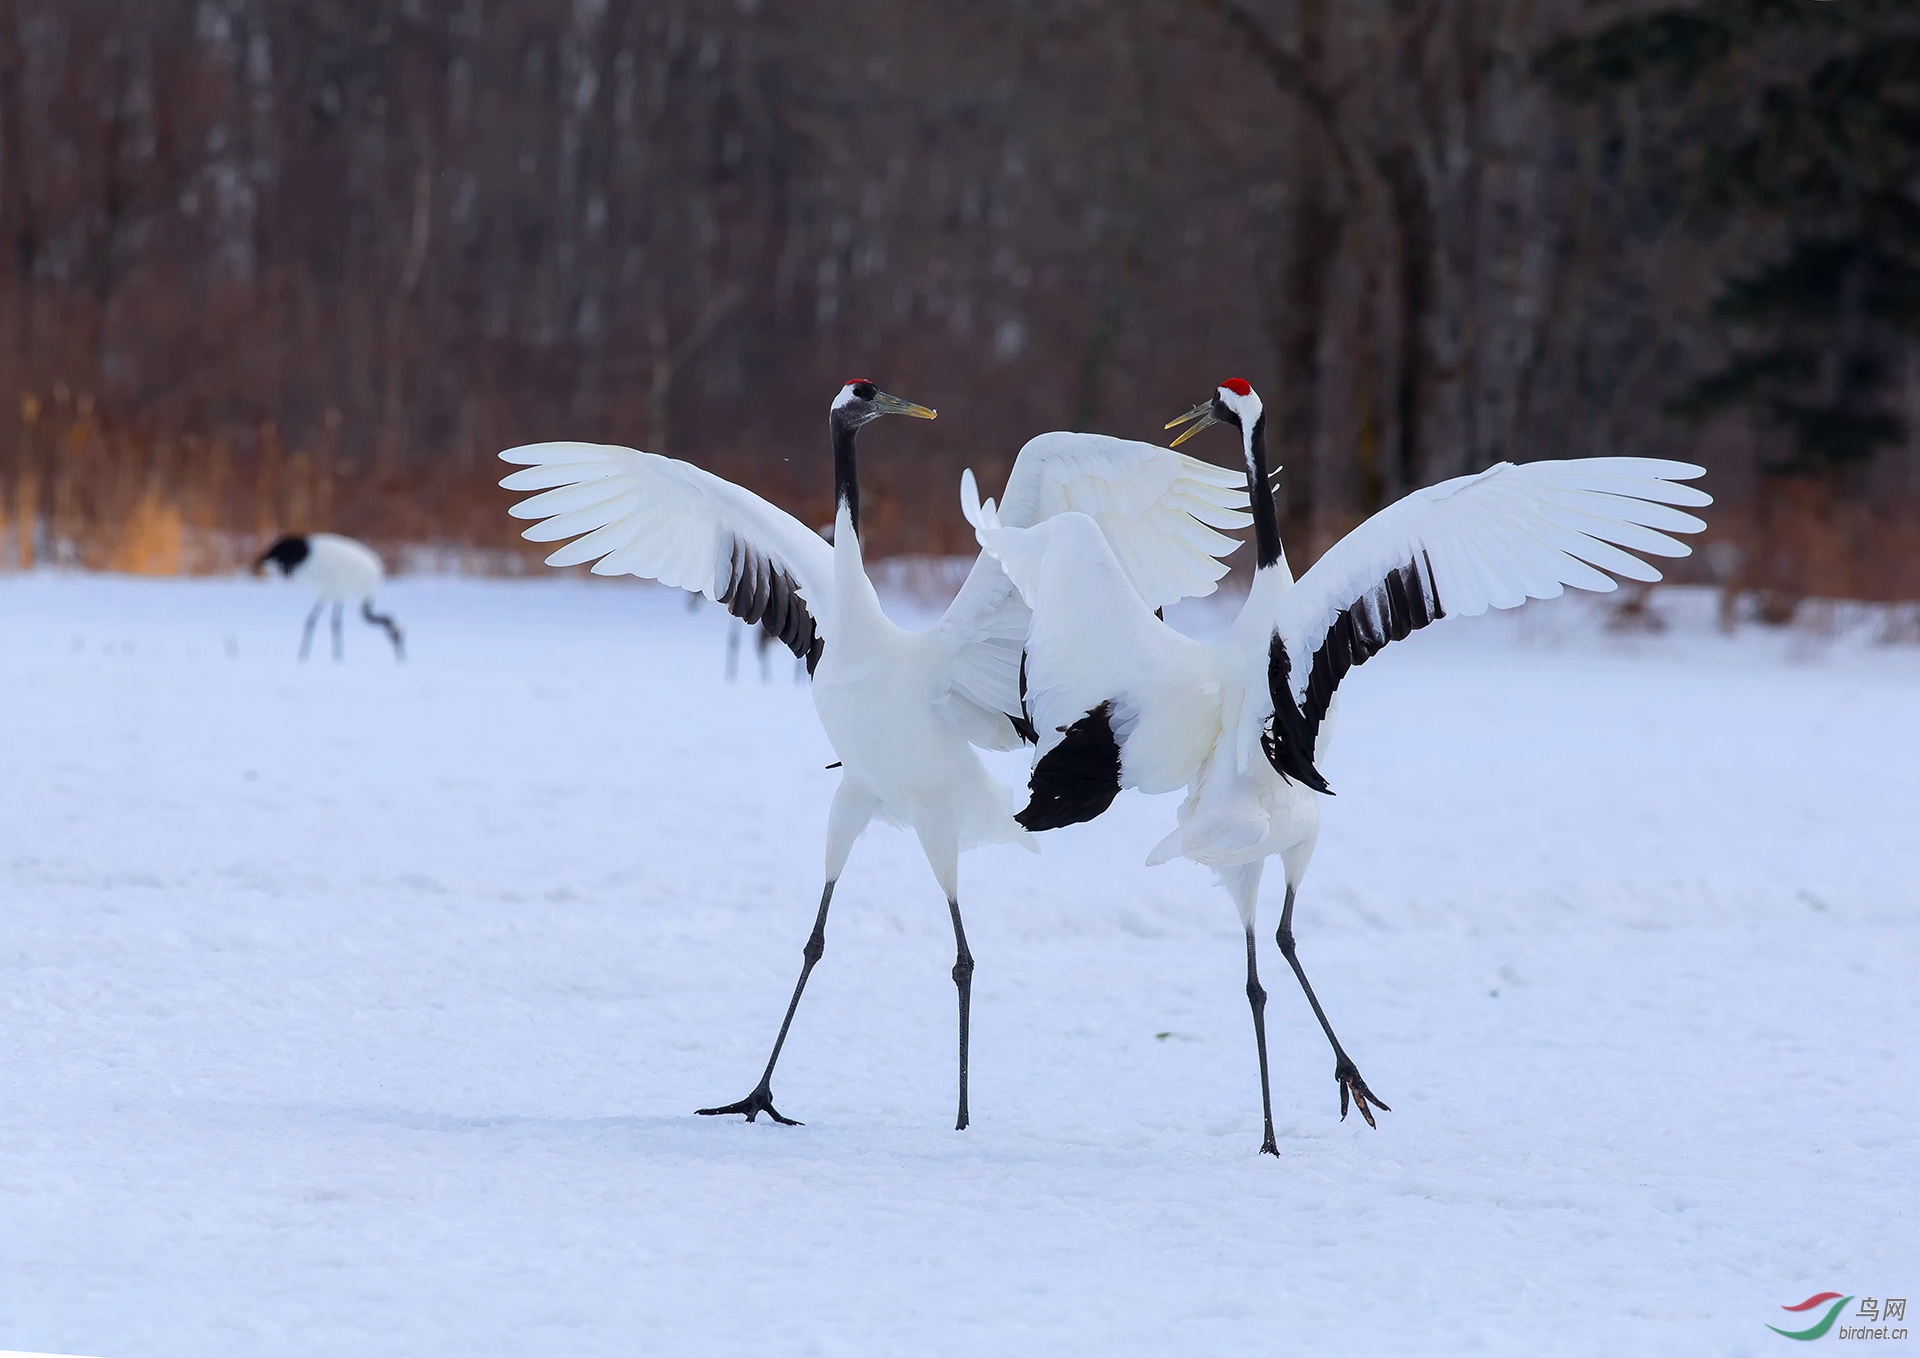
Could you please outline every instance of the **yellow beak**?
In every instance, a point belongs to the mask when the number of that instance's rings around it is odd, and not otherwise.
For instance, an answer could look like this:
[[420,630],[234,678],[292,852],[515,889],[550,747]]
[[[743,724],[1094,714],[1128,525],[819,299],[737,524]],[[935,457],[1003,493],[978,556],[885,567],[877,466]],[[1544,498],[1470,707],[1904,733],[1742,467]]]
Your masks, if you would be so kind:
[[1213,402],[1211,398],[1184,414],[1167,423],[1163,428],[1170,429],[1189,421],[1197,421],[1175,438],[1169,446],[1177,447],[1202,429],[1218,422],[1212,411]]
[[937,418],[937,411],[885,393],[876,393],[873,399],[874,406],[883,414],[899,414],[929,420]]

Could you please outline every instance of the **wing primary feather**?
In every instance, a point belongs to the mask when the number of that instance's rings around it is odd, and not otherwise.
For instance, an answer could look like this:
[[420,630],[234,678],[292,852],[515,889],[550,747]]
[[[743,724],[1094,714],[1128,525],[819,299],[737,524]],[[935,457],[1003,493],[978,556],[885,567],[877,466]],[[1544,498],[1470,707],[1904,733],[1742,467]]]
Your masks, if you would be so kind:
[[771,573],[767,605],[762,617],[762,625],[771,637],[783,640],[791,591],[784,587],[783,573],[775,571]]
[[717,601],[728,607],[730,612],[738,612],[733,608],[744,563],[745,545],[739,536],[729,534],[727,548],[727,563],[724,569],[724,577],[716,581],[719,588]]
[[757,624],[764,612],[765,592],[765,563],[761,555],[749,545],[746,552],[740,589],[736,599],[742,619],[750,624]]
[[748,620],[757,624],[764,615],[770,594],[771,580],[770,564],[765,556],[757,550],[750,555],[752,566],[752,588],[748,607],[751,614]]
[[1416,579],[1414,591],[1409,589],[1407,576],[1412,573],[1410,568],[1390,572],[1386,580],[1387,626],[1388,641],[1404,639],[1419,624],[1414,621],[1414,601],[1418,587]]

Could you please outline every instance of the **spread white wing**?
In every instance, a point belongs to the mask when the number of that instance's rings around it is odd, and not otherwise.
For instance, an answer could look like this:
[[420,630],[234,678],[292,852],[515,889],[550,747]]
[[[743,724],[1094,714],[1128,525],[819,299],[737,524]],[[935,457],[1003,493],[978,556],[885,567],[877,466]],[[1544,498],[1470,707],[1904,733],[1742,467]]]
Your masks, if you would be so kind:
[[707,595],[750,624],[759,623],[813,667],[830,627],[833,548],[797,519],[741,487],[685,462],[623,447],[554,441],[502,451],[501,460],[524,467],[500,481],[506,490],[542,492],[511,507],[513,517],[540,520],[522,534],[530,542],[573,540],[546,558],[549,565],[566,566],[592,562],[594,574],[631,574]]
[[1020,451],[997,509],[1001,525],[1028,528],[1065,511],[1084,512],[1098,525],[1131,583],[1152,610],[1185,598],[1209,595],[1229,569],[1222,560],[1240,545],[1215,529],[1240,529],[1250,524],[1245,471],[1222,468],[1158,445],[1094,434],[1053,431],[1033,438]]
[[1703,507],[1712,497],[1682,482],[1705,474],[1697,465],[1643,458],[1597,458],[1500,465],[1418,491],[1372,516],[1334,546],[1281,597],[1273,617],[1265,683],[1249,683],[1249,693],[1267,692],[1268,702],[1248,702],[1240,727],[1242,767],[1262,748],[1279,773],[1321,791],[1328,790],[1313,762],[1319,730],[1343,676],[1387,645],[1447,615],[1471,615],[1562,594],[1566,586],[1606,592],[1617,587],[1607,572],[1638,581],[1658,581],[1662,574],[1635,553],[1677,559],[1691,550],[1670,534],[1699,532],[1705,523],[1675,506]]
[[[1209,595],[1229,568],[1220,560],[1240,545],[1217,530],[1247,526],[1245,476],[1156,445],[1095,434],[1055,432],[1034,437],[1019,452],[1001,503],[982,509],[971,470],[962,476],[962,511],[978,528],[985,513],[1008,528],[1028,528],[1070,511],[1085,515],[1105,539],[1118,583],[1151,611],[1186,597]],[[992,555],[982,554],[937,628],[950,648],[950,689],[941,699],[972,741],[988,748],[1010,748],[1037,735],[1026,717],[1021,666],[1031,616],[1025,604]]]

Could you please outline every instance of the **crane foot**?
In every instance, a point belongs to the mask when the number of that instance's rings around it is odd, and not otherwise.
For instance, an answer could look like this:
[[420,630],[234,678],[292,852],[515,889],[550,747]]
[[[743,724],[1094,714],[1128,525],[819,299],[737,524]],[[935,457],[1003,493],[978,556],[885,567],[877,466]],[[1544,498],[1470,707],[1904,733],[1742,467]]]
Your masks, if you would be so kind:
[[763,1082],[745,1098],[729,1105],[696,1110],[697,1115],[710,1116],[742,1114],[750,1124],[763,1111],[776,1123],[787,1126],[805,1125],[796,1120],[785,1117],[774,1108],[771,1099],[770,1086]]
[[1378,1128],[1369,1103],[1383,1111],[1392,1111],[1390,1107],[1369,1089],[1354,1064],[1343,1054],[1336,1065],[1335,1075],[1340,1088],[1341,1120],[1346,1119],[1350,1097],[1368,1126]]

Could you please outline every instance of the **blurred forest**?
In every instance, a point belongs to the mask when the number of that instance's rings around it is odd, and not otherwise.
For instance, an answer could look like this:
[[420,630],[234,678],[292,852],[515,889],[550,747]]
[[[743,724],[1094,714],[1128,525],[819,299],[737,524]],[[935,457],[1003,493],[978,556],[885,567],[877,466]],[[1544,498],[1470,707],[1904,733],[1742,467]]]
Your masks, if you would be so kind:
[[965,464],[995,483],[1029,435],[1064,426],[1148,438],[1227,375],[1247,376],[1267,399],[1296,560],[1406,489],[1503,460],[1637,452],[1707,463],[1718,543],[1687,566],[1782,611],[1806,593],[1920,598],[1920,0],[1030,0],[0,0],[0,568],[54,559],[133,570],[224,569],[278,529],[318,527],[495,562],[516,543],[495,451],[545,437],[616,441],[697,460],[820,522],[830,513],[825,407],[850,373],[941,410],[941,420],[869,435],[867,514],[879,550],[949,552],[967,545],[954,487]]

